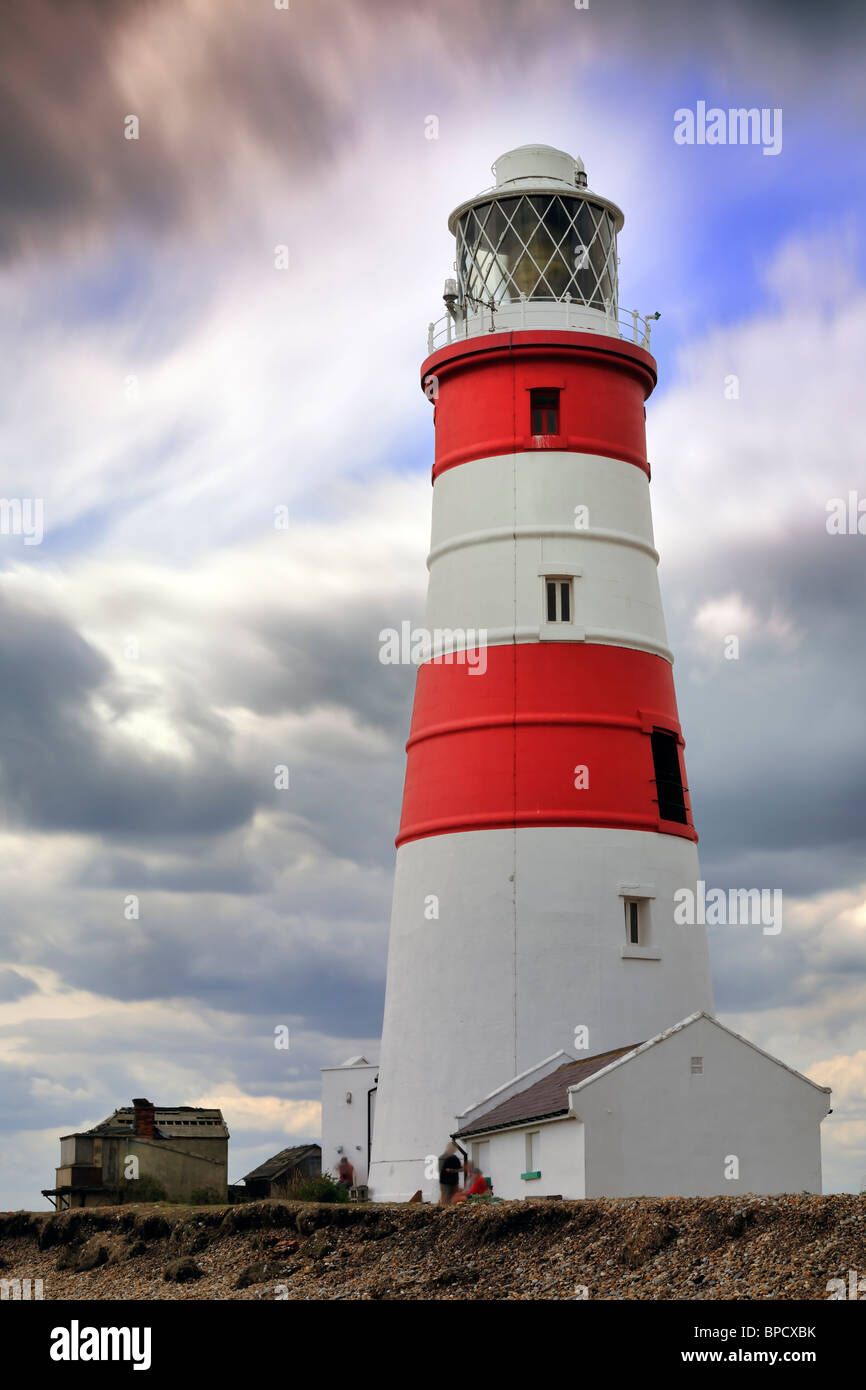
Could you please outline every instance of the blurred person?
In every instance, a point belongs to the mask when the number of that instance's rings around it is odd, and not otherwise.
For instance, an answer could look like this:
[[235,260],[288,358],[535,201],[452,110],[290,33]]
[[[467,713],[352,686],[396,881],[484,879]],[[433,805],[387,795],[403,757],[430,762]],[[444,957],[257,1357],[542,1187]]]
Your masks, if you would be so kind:
[[338,1183],[350,1190],[354,1185],[354,1169],[346,1154],[341,1157],[337,1169]]
[[485,1194],[488,1190],[488,1186],[487,1179],[480,1169],[469,1163],[467,1166],[467,1172],[465,1190],[465,1197]]
[[439,1159],[440,1205],[446,1206],[451,1204],[457,1191],[461,1165],[457,1153],[457,1147],[452,1140],[447,1145]]
[[467,1160],[464,1171],[464,1184],[461,1190],[456,1191],[452,1199],[452,1204],[465,1202],[469,1196],[481,1195],[487,1191],[487,1183],[486,1179],[479,1169],[475,1167],[471,1160]]

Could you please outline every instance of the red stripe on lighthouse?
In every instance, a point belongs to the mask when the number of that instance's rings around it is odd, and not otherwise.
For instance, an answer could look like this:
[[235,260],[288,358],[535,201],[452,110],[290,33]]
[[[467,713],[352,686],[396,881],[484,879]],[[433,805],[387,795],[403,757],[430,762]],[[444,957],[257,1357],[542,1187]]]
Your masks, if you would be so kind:
[[666,660],[639,650],[585,643],[563,642],[489,646],[486,650],[487,671],[475,675],[467,664],[428,662],[419,669],[405,783],[402,819],[397,844],[431,835],[516,826],[573,825],[658,831],[697,840],[685,791],[687,825],[660,819],[650,738],[654,727],[676,733],[680,747],[680,770],[685,789],[682,743],[671,668]]
[[[593,333],[520,331],[458,341],[434,353],[422,366],[422,379],[431,395],[430,380],[435,377],[435,460],[432,477],[470,460],[541,448],[599,455],[630,462],[650,475],[646,454],[644,403],[656,383],[655,361],[648,352],[634,345]],[[536,436],[531,433],[530,392],[535,388],[560,391],[560,422],[556,436]]]

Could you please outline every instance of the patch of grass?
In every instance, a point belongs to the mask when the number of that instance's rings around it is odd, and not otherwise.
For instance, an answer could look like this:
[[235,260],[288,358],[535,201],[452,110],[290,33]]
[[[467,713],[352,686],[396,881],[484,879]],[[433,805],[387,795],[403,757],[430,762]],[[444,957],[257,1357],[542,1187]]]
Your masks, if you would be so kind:
[[196,1206],[207,1205],[215,1205],[224,1204],[224,1200],[216,1190],[212,1188],[199,1188],[192,1191],[189,1198],[189,1203]]
[[344,1203],[349,1202],[349,1190],[327,1174],[321,1176],[303,1179],[299,1178],[287,1185],[284,1195],[286,1199],[311,1202]]
[[145,1176],[134,1180],[124,1180],[117,1186],[117,1204],[136,1203],[152,1203],[168,1201],[166,1190],[152,1178]]

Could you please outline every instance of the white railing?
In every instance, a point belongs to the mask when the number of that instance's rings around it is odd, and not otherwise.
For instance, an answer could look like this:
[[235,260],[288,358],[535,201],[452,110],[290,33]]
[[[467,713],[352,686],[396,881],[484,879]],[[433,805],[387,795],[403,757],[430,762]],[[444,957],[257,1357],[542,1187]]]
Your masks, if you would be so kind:
[[479,306],[472,312],[458,318],[450,314],[428,325],[427,344],[428,354],[451,342],[479,336],[484,333],[538,327],[600,333],[635,343],[649,351],[652,323],[659,315],[644,317],[636,311],[609,312],[586,305],[566,295],[563,299],[546,299],[521,297],[519,301],[501,305],[495,308]]

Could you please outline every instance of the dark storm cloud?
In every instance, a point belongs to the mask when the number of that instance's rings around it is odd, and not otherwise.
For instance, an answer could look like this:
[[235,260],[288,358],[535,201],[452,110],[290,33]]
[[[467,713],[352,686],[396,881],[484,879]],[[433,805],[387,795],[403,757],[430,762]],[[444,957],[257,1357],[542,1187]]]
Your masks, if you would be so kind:
[[[798,985],[805,963],[802,943],[784,931],[784,922],[782,932],[776,937],[763,936],[761,926],[721,926],[708,929],[715,1007],[720,1014],[730,1011],[744,1012],[794,1007],[800,1002]],[[822,992],[830,982],[822,980]]]
[[[862,537],[828,536],[819,517],[814,530],[711,552],[700,570],[664,572],[665,593],[689,592],[691,614],[704,602],[736,591],[761,618],[775,611],[792,619],[790,640],[777,640],[760,630],[742,635],[739,660],[725,660],[720,639],[714,656],[696,644],[694,631],[671,622],[671,638],[679,659],[675,670],[681,715],[686,735],[690,787],[705,870],[718,886],[774,886],[805,896],[862,882],[866,865],[866,748],[862,739],[863,692],[866,687],[866,624],[862,599],[866,588],[866,548]],[[752,873],[755,884],[743,885],[742,873]]]
[[407,735],[415,671],[409,666],[385,665],[381,662],[379,632],[390,627],[399,631],[401,622],[420,623],[423,608],[418,593],[394,594],[377,603],[354,604],[346,601],[324,621],[321,615],[294,614],[287,620],[286,612],[250,615],[247,631],[257,639],[264,659],[241,671],[227,663],[220,676],[226,697],[242,698],[244,705],[262,715],[288,709],[304,714],[319,706],[347,707],[362,722],[400,739]]
[[791,910],[791,900],[783,889],[780,918],[781,928],[777,934],[766,934],[761,925],[722,925],[708,927],[715,1004],[719,1011],[754,1012],[772,1009],[799,1009],[833,1000],[833,1032],[837,1036],[851,1026],[860,1029],[862,1019],[862,992],[855,989],[866,984],[866,966],[860,941],[834,927],[835,915],[831,908],[811,912],[808,930],[804,930]]
[[[866,13],[861,4],[793,5],[777,0],[750,0],[708,8],[685,1],[607,3],[578,14],[562,0],[443,1],[434,7],[408,6],[397,0],[295,2],[288,13],[231,0],[203,10],[179,0],[137,0],[126,5],[98,0],[29,0],[3,7],[3,42],[0,48],[0,256],[9,258],[68,239],[79,245],[85,236],[103,241],[128,229],[211,235],[238,214],[237,179],[243,176],[246,148],[273,162],[274,176],[289,188],[352,139],[367,114],[385,111],[399,74],[444,101],[462,84],[505,85],[533,59],[556,54],[564,64],[581,58],[582,24],[591,37],[593,60],[618,64],[653,58],[661,66],[681,64],[773,83],[784,73],[791,93],[826,89],[835,62],[855,51]],[[833,82],[836,105],[862,102],[862,84]],[[123,139],[123,120],[130,113],[142,121],[139,141]]]
[[172,846],[176,857],[169,863],[152,864],[130,853],[113,854],[109,848],[102,852],[78,873],[76,881],[82,888],[116,888],[124,892],[213,893],[247,895],[265,891],[270,885],[270,879],[262,867],[233,856],[226,859],[224,844],[214,845],[209,855],[199,842],[180,843],[175,839]]
[[[62,1124],[68,1111],[68,1104],[34,1097],[32,1090],[32,1074],[29,1069],[14,1070],[5,1066],[0,1073],[0,1106],[4,1120],[4,1128],[10,1130],[47,1127],[53,1124]],[[47,1187],[49,1173],[45,1179]]]
[[[329,907],[327,924],[314,914],[296,919],[288,912],[282,923],[265,904],[252,898],[231,914],[216,911],[212,898],[167,905],[142,895],[139,922],[123,922],[119,897],[113,926],[86,921],[66,921],[62,938],[29,944],[28,957],[60,972],[66,987],[87,990],[112,999],[130,1001],[173,998],[264,1020],[268,1027],[298,1018],[305,1029],[341,1038],[378,1035],[382,1017],[382,979],[384,975],[386,904],[380,903],[378,944],[364,961],[351,946],[353,919],[339,920],[338,911]],[[336,937],[339,926],[345,929],[342,946]]]
[[13,1002],[34,992],[36,986],[26,977],[11,969],[0,969],[0,1003],[8,1003]]
[[[274,154],[288,179],[327,151],[351,116],[322,80],[310,44],[313,21],[300,10],[280,30],[280,16],[268,5],[257,12],[231,2],[221,6],[218,17],[175,0],[141,0],[125,5],[91,0],[28,0],[28,4],[4,6],[0,77],[0,254],[10,256],[43,246],[47,236],[77,238],[81,231],[169,230],[189,219],[205,186],[212,218],[228,213],[231,181],[225,150],[240,132]],[[185,134],[165,113],[180,101],[186,104]],[[124,120],[131,113],[140,119],[140,139],[124,138]],[[164,103],[149,76],[156,67],[168,99]]]
[[97,94],[106,90],[113,38],[124,22],[123,8],[108,1],[62,4],[33,0],[25,6],[6,2],[2,11],[3,44],[0,48],[0,154],[2,205],[0,231],[3,248],[9,250],[16,226],[63,215],[87,214],[93,181],[86,177],[88,149],[75,150],[74,127]]
[[[379,664],[377,635],[381,615],[359,610],[347,617],[342,644],[289,615],[280,638],[263,625],[262,662],[236,662],[230,628],[220,631],[205,689],[174,698],[173,724],[195,750],[193,759],[182,764],[116,742],[106,721],[93,715],[94,697],[124,714],[147,708],[147,692],[118,692],[110,663],[59,617],[7,601],[0,624],[0,765],[9,821],[43,829],[98,833],[90,859],[77,865],[62,893],[62,933],[33,932],[32,920],[57,915],[51,894],[10,895],[4,924],[7,954],[57,969],[67,985],[126,1000],[176,997],[242,1013],[304,1017],[305,1026],[336,1037],[371,1036],[381,1023],[382,987],[392,859],[413,671]],[[228,732],[210,713],[211,699],[251,710],[312,716],[313,724],[296,740],[259,752],[232,747]],[[258,808],[276,814],[277,860],[249,851],[243,836]],[[291,767],[290,793],[273,788],[273,764],[285,760]],[[140,919],[126,921],[122,904],[129,893],[140,897]],[[383,724],[393,727],[393,739],[383,739]],[[291,884],[283,889],[279,876],[287,870]]]
[[[285,814],[323,848],[338,844],[343,859],[380,864],[391,860],[399,813],[400,794],[415,668],[380,663],[380,629],[419,617],[417,596],[395,595],[390,601],[348,604],[331,624],[300,612],[263,616],[254,605],[242,614],[244,659],[237,660],[232,626],[215,631],[197,686],[178,678],[160,706],[192,753],[181,761],[114,733],[114,722],[146,711],[153,696],[144,685],[123,688],[108,661],[61,617],[7,600],[0,607],[0,789],[10,823],[49,831],[66,830],[104,835],[109,848],[81,872],[81,886],[121,885],[128,891],[255,893],[268,890],[269,874],[219,838],[248,823],[258,808]],[[266,717],[314,718],[314,726],[288,735],[260,733],[248,748],[214,710],[224,706]],[[281,763],[290,767],[290,795],[274,787],[274,768]],[[143,854],[145,847],[170,842],[174,857],[157,862]],[[126,842],[120,855],[110,851],[111,840]],[[98,716],[92,707],[97,698],[109,711]]]
[[255,806],[255,786],[251,774],[232,766],[221,724],[192,704],[179,711],[180,721],[198,754],[192,767],[179,766],[176,760],[126,749],[119,740],[109,740],[90,703],[99,694],[121,714],[130,707],[130,698],[114,691],[107,661],[61,619],[7,602],[0,605],[0,671],[0,790],[10,820],[43,828],[99,831],[109,836],[127,834],[218,833],[247,819]]
[[[158,1105],[193,1104],[199,1098],[174,1084],[168,1091],[151,1080],[143,1086],[139,1066],[143,1049],[105,1045],[111,1035],[98,1028],[89,1033],[79,1027],[74,1041],[75,1065],[70,1069],[57,1067],[53,1059],[67,1055],[69,1048],[69,1029],[66,1020],[41,1020],[35,1038],[40,1056],[26,1069],[0,1071],[0,1105],[6,1130],[55,1129],[58,1136],[94,1125],[141,1092],[152,1095]],[[274,1096],[282,1100],[319,1100],[319,1067],[325,1064],[318,1041],[307,1040],[298,1030],[290,1027],[288,1051],[274,1048],[274,1025],[287,1017],[284,1011],[270,1020],[238,1018],[239,1032],[209,1034],[206,1039],[162,1016],[160,1032],[165,1055],[182,1059],[187,1073],[216,1078],[230,1077],[242,1084],[247,1094]],[[53,1140],[51,1151],[46,1154],[44,1180],[47,1186],[57,1155]],[[226,1108],[234,1144],[240,1140]],[[251,1131],[249,1140],[261,1143],[260,1132]]]

